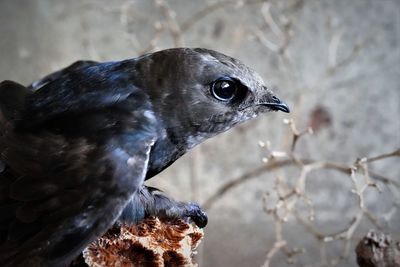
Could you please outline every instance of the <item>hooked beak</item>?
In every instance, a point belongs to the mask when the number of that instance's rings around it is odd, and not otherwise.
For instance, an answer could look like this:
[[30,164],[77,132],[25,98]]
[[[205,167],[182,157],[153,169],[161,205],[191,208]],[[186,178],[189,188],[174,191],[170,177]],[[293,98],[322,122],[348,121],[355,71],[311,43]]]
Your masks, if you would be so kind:
[[286,113],[290,113],[290,110],[286,103],[282,102],[281,100],[274,96],[272,96],[270,100],[269,98],[269,102],[260,103],[260,105],[263,105],[268,107],[272,109],[273,110],[278,111],[278,110],[282,111]]

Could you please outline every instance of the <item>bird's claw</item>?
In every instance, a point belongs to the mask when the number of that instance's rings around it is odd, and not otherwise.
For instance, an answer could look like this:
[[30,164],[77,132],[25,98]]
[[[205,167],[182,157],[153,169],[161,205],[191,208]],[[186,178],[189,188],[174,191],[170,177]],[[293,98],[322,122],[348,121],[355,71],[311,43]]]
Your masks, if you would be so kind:
[[176,201],[157,189],[144,186],[140,191],[140,194],[135,195],[127,205],[124,210],[119,219],[120,222],[131,223],[137,223],[145,218],[145,217],[154,216],[164,219],[169,220],[181,219],[187,222],[194,222],[198,227],[203,228],[207,225],[208,219],[206,213],[202,210],[198,204],[190,202],[182,202]]
[[198,227],[203,228],[207,225],[208,221],[208,218],[206,213],[202,210],[198,204],[189,202],[189,203],[186,204],[185,211],[183,215],[187,220],[192,220]]

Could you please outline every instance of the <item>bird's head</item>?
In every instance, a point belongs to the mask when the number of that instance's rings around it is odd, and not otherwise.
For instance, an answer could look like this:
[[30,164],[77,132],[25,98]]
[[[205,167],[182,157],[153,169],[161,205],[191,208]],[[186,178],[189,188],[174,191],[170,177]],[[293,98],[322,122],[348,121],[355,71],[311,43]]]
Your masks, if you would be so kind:
[[138,59],[139,69],[142,73],[151,73],[151,77],[145,76],[145,83],[155,110],[166,127],[171,131],[175,131],[177,135],[187,134],[188,146],[191,147],[205,139],[227,130],[237,124],[255,117],[262,112],[277,111],[289,112],[288,106],[273,94],[267,87],[260,76],[256,72],[237,60],[212,50],[202,49],[176,48],[150,54]]

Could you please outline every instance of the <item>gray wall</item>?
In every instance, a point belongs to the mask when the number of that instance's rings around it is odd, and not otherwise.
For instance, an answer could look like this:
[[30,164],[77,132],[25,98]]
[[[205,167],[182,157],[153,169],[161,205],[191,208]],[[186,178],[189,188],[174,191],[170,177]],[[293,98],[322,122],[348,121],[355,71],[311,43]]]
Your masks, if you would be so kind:
[[[293,118],[301,130],[311,123],[322,126],[313,136],[306,136],[299,141],[296,152],[303,157],[352,164],[357,157],[368,157],[392,151],[400,147],[400,2],[396,0],[299,0],[269,1],[267,5],[260,0],[222,1],[170,0],[166,1],[169,8],[157,6],[156,2],[143,0],[129,1],[85,0],[81,1],[41,0],[0,0],[0,80],[11,79],[25,84],[79,59],[114,60],[135,57],[144,52],[176,46],[206,47],[237,57],[258,71],[275,89],[278,95],[289,103],[293,111],[290,115],[275,113],[262,116],[204,143],[150,182],[178,199],[203,203],[223,184],[262,165],[266,152],[258,146],[258,140],[270,141],[274,150],[287,150],[291,139],[290,130],[281,122],[285,118]],[[263,173],[223,195],[208,211],[210,221],[198,258],[200,266],[261,266],[275,241],[274,219],[263,211],[263,197],[267,191],[274,194],[274,179],[279,176],[294,185],[300,172],[293,167]],[[353,186],[350,177],[331,170],[319,170],[310,174],[306,183],[307,196],[314,202],[315,220],[310,223],[324,234],[334,233],[346,228],[359,209],[357,196],[350,192]],[[341,240],[325,243],[319,241],[291,214],[283,225],[283,238],[287,241],[289,249],[302,248],[306,251],[294,257],[294,266],[322,266],[342,253],[345,244]],[[399,188],[378,182],[382,194],[369,187],[363,194],[366,206],[377,218],[377,223],[395,238],[400,238]],[[400,182],[400,158],[394,158],[372,163],[368,168]],[[338,266],[355,266],[353,250],[358,238],[377,226],[364,216],[352,236],[349,258],[340,262]],[[287,266],[287,256],[279,251],[273,258],[271,266]],[[307,217],[307,209],[301,200],[295,207],[301,217]],[[282,54],[275,50],[276,44],[285,50]],[[274,206],[275,200],[268,198],[267,205]],[[176,13],[176,21],[170,16],[172,11]],[[189,22],[193,22],[187,30],[183,28]],[[274,22],[282,32],[274,30]],[[155,26],[162,26],[158,34]],[[270,14],[265,10],[270,5]]]

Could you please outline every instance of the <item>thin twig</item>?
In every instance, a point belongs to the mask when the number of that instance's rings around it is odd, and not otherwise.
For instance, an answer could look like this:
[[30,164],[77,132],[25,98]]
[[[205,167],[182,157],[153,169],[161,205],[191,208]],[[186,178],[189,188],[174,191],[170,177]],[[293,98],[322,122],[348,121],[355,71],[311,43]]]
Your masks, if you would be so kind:
[[238,1],[228,0],[224,0],[222,1],[218,1],[214,3],[208,5],[194,14],[188,19],[182,23],[181,24],[181,29],[182,33],[186,32],[190,29],[199,21],[203,19],[210,14],[220,9],[224,8],[228,5],[247,5],[261,3],[266,1],[268,0],[250,0]]
[[168,27],[174,41],[174,45],[177,47],[181,47],[185,46],[185,44],[180,25],[178,23],[176,19],[176,12],[169,7],[168,3],[164,0],[154,0],[156,6],[158,6],[161,10],[167,21]]
[[[294,262],[296,255],[303,252],[303,249],[291,249],[284,238],[283,231],[284,224],[288,221],[292,214],[296,219],[320,244],[320,254],[322,266],[337,266],[349,258],[354,233],[365,217],[379,229],[381,228],[377,217],[366,208],[364,194],[367,188],[372,187],[382,192],[374,180],[393,185],[399,189],[400,185],[397,181],[373,172],[369,170],[368,163],[393,157],[400,157],[399,150],[368,158],[362,158],[358,159],[352,164],[345,164],[327,161],[307,159],[296,156],[295,149],[296,144],[300,138],[310,132],[309,130],[299,131],[292,120],[283,121],[288,124],[292,135],[292,144],[288,152],[271,150],[271,142],[259,142],[260,147],[264,149],[269,155],[263,159],[265,164],[256,169],[242,175],[224,184],[206,201],[203,207],[207,209],[211,208],[215,202],[229,192],[235,187],[265,172],[277,169],[282,169],[288,166],[295,166],[300,169],[300,174],[295,185],[291,186],[283,176],[277,176],[274,185],[272,193],[276,196],[275,205],[271,207],[266,206],[270,201],[271,193],[265,194],[264,201],[264,209],[267,214],[272,217],[275,223],[275,239],[274,244],[267,253],[263,266],[269,266],[273,257],[281,250],[287,257],[288,262]],[[312,171],[326,169],[335,170],[346,175],[351,179],[353,186],[352,192],[357,196],[357,201],[358,210],[345,228],[335,233],[329,234],[324,233],[312,223],[315,211],[311,199],[307,194],[307,178]],[[328,259],[325,242],[333,242],[341,239],[344,243],[342,252],[339,256]],[[308,220],[303,219],[295,208],[300,200],[305,203],[309,210]],[[394,203],[392,207],[397,209],[396,203]],[[358,179],[361,174],[362,180]]]
[[263,267],[268,267],[270,266],[270,262],[272,258],[282,247],[286,246],[286,241],[282,240],[283,241],[278,241],[274,243],[273,247],[271,248],[267,254],[266,259],[263,265]]
[[[245,182],[252,179],[256,178],[261,175],[267,172],[289,166],[298,165],[298,161],[288,158],[290,159],[286,159],[276,160],[270,161],[263,165],[255,169],[241,175],[240,176],[229,181],[224,184],[217,189],[214,194],[207,199],[202,206],[206,210],[211,208],[214,203],[215,202],[233,189]],[[329,169],[338,171],[345,174],[350,174],[351,166],[339,163],[333,162],[317,161],[312,159],[301,158],[297,159],[304,164],[315,164],[319,166],[319,169]],[[389,183],[399,188],[400,188],[400,182],[388,177],[382,175],[375,172],[370,172],[371,178],[378,180],[385,183]],[[384,158],[393,157],[399,157],[400,155],[396,152],[384,154]]]

